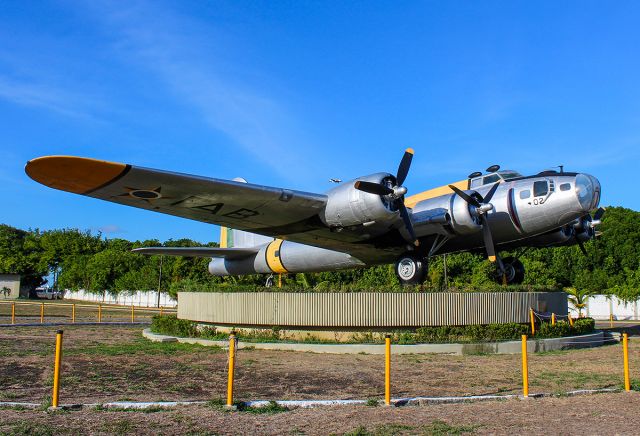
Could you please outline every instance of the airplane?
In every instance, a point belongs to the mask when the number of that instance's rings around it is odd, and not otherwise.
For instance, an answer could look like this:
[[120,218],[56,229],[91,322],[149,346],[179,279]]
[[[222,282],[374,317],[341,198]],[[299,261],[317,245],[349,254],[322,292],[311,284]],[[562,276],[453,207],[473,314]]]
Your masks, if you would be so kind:
[[[605,209],[601,208],[591,215],[600,202],[601,186],[596,178],[589,174],[549,170],[528,177],[493,164],[485,173],[475,172],[463,180],[410,196],[404,183],[408,175],[414,151],[407,148],[395,174],[379,172],[344,182],[336,180],[336,186],[322,194],[252,184],[243,179],[225,180],[145,168],[132,165],[72,156],[44,156],[28,161],[24,170],[34,180],[52,188],[126,205],[222,226],[221,247],[146,247],[133,250],[139,253],[211,258],[208,269],[211,274],[221,276],[233,275],[317,272],[395,263],[396,276],[402,285],[421,284],[426,279],[429,259],[437,255],[464,251],[483,252],[496,266],[496,280],[503,284],[518,284],[523,282],[525,274],[523,263],[516,257],[501,258],[498,251],[576,244],[586,253],[583,243],[597,236],[596,227],[600,223]],[[226,229],[235,229],[236,240],[244,232],[245,244],[227,244],[234,234]]]

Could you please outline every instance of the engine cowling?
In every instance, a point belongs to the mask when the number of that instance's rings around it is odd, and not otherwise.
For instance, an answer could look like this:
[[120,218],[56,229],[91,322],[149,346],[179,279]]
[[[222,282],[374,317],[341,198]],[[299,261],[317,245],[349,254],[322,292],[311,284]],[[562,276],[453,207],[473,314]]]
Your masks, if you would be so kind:
[[539,247],[543,247],[561,245],[571,245],[574,239],[574,230],[572,226],[568,225],[551,232],[536,236],[530,239],[529,245]]
[[363,181],[391,185],[395,177],[388,173],[377,173],[346,182],[334,188],[327,193],[328,199],[324,212],[321,218],[326,225],[332,228],[340,228],[361,225],[367,223],[378,223],[395,220],[398,216],[398,212],[393,205],[391,200],[387,200],[384,196],[364,192],[354,188],[354,182]]
[[481,226],[477,217],[473,215],[468,204],[463,200],[457,196],[452,194],[452,195],[441,196],[419,202],[413,209],[413,215],[417,222],[416,226],[420,226],[421,217],[426,214],[433,214],[437,212],[437,216],[441,216],[441,224],[448,224],[456,234],[464,235],[475,233],[481,231]]

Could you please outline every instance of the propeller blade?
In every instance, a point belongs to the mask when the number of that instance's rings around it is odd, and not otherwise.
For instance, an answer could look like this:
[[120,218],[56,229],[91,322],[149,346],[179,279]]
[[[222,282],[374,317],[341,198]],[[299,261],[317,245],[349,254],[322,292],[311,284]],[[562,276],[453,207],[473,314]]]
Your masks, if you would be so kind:
[[480,215],[481,219],[484,242],[488,257],[491,262],[497,262],[500,270],[503,275],[505,272],[504,264],[499,256],[496,252],[489,224],[486,215],[482,214],[484,215]]
[[489,203],[491,199],[495,193],[498,187],[501,182],[496,182],[490,189],[485,196],[482,201],[484,203]]
[[376,183],[369,182],[363,181],[357,181],[354,185],[355,189],[365,192],[382,196],[387,195],[394,193],[394,190],[386,186]]
[[593,217],[593,220],[598,221],[600,221],[606,210],[605,208],[601,207],[599,207]]
[[475,198],[470,196],[466,193],[453,185],[449,185],[450,190],[451,189],[466,202],[476,207],[480,207],[481,203],[476,199]]
[[582,242],[583,241],[578,240],[578,245],[580,249],[585,256],[588,256],[588,253]]
[[416,247],[419,246],[419,241],[416,236],[414,231],[413,226],[406,207],[403,202],[400,201],[398,204],[400,214],[404,223],[406,229],[411,237],[411,241]]
[[396,178],[396,182],[398,186],[402,186],[408,174],[413,156],[414,152],[413,148],[407,148],[399,165],[397,172]]

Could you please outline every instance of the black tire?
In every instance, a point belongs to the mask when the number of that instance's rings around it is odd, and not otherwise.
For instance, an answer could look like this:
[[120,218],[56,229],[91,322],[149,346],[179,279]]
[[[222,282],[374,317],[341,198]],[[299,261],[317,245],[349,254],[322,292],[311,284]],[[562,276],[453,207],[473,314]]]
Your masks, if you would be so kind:
[[[505,268],[506,284],[509,285],[515,285],[520,284],[524,281],[525,271],[524,265],[522,263],[519,259],[512,257],[507,257],[502,260]],[[497,271],[496,278],[496,282],[500,284],[504,284],[504,279],[499,271]]]
[[395,262],[395,271],[398,279],[402,285],[414,285],[423,283],[427,275],[428,264],[426,260],[412,254],[404,254]]

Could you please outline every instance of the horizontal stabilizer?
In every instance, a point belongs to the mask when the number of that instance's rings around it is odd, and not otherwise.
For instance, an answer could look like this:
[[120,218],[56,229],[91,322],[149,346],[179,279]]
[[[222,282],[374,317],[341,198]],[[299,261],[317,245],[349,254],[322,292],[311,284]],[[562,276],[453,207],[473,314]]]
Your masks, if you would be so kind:
[[140,254],[149,255],[167,255],[174,256],[197,257],[215,257],[231,259],[238,259],[248,257],[259,252],[260,247],[242,248],[228,248],[206,247],[145,247],[133,249],[132,251]]

